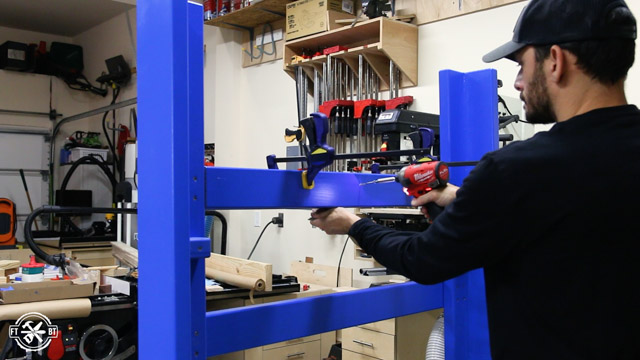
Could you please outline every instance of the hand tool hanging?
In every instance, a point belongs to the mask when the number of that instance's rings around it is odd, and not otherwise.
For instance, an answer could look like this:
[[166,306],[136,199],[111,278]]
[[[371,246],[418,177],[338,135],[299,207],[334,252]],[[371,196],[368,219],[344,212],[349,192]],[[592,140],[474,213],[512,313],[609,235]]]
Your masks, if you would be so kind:
[[[358,60],[359,68],[358,100],[354,103],[354,118],[358,120],[358,134],[359,140],[358,142],[359,152],[370,152],[377,151],[378,149],[374,128],[374,123],[376,118],[383,109],[385,102],[384,100],[378,100],[378,77],[361,53]],[[370,160],[363,160],[361,164],[370,164]]]
[[402,109],[407,110],[413,102],[413,96],[399,96],[399,88],[401,80],[400,76],[401,76],[400,70],[394,62],[390,59],[389,76],[390,74],[389,99],[386,103],[385,110],[398,109]]
[[[348,136],[347,131],[353,109],[353,100],[346,100],[346,82],[344,78],[347,71],[346,64],[342,61],[328,54],[326,66],[327,72],[326,79],[329,79],[325,84],[327,96],[319,107],[319,112],[327,116],[329,124],[329,144],[339,152],[346,151],[346,143]],[[345,171],[344,162],[337,162],[330,167],[330,171]]]
[[[306,74],[301,66],[295,66],[296,78],[296,95],[297,99],[298,121],[298,126],[300,129],[302,119],[306,117],[307,109],[307,90],[308,90],[306,78]],[[299,144],[300,154],[304,154],[304,136]],[[303,161],[302,168],[307,167]]]

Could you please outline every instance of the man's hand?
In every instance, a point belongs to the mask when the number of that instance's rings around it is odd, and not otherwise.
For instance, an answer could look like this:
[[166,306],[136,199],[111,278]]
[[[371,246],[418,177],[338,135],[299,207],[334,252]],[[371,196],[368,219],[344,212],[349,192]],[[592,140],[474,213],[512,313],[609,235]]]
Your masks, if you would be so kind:
[[357,215],[343,208],[338,207],[318,214],[314,210],[311,214],[310,224],[319,228],[330,235],[347,234],[352,225],[360,219]]
[[[448,183],[447,186],[442,188],[432,190],[425,194],[419,197],[412,200],[412,206],[421,206],[426,204],[430,202],[434,202],[441,207],[445,207],[451,203],[456,197],[456,193],[460,187]],[[429,218],[426,207],[422,207],[421,211],[425,216],[425,217]]]

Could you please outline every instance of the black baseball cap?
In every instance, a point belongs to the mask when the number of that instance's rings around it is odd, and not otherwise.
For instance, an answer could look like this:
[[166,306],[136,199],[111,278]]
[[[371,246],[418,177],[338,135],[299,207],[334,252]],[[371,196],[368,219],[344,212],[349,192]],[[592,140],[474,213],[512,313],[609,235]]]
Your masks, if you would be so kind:
[[606,25],[607,15],[613,10],[621,7],[629,9],[624,0],[532,0],[529,4],[524,8],[515,26],[512,40],[487,54],[483,57],[483,61],[488,63],[503,58],[514,60],[513,56],[519,50],[528,45],[548,45],[568,42],[590,40],[602,40],[618,38],[625,39],[637,39],[637,28],[635,24],[631,25]]

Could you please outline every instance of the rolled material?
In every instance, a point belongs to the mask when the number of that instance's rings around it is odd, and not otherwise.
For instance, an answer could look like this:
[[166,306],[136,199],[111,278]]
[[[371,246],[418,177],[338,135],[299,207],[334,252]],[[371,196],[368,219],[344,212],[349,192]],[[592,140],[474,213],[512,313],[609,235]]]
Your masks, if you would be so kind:
[[238,287],[258,291],[265,291],[265,280],[258,278],[233,274],[218,270],[210,268],[206,268],[206,276],[221,282]]
[[14,304],[6,304],[0,306],[0,321],[11,320],[16,320],[21,316],[29,312],[38,312],[44,315],[50,319],[83,318],[88,317],[91,312],[91,301],[87,298],[81,298],[77,299],[70,299],[46,301],[35,302]]

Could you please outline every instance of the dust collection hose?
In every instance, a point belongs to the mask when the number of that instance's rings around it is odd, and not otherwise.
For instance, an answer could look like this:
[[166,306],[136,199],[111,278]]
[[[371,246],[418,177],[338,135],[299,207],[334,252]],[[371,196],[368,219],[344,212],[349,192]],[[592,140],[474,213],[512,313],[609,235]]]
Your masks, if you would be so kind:
[[227,242],[227,222],[225,217],[219,212],[215,210],[206,210],[205,215],[218,217],[217,218],[221,221],[222,227],[221,238],[221,253],[222,255],[226,255]]
[[[62,202],[64,193],[65,192],[71,177],[78,167],[79,166],[85,164],[95,164],[102,170],[109,180],[112,187],[112,202],[115,203],[116,197],[116,191],[115,191],[117,183],[115,177],[106,164],[106,162],[98,159],[93,156],[90,155],[82,157],[73,163],[65,176],[62,182],[60,189],[61,191],[58,200]],[[65,215],[62,220],[74,231],[81,234],[84,232]]]
[[31,228],[37,216],[44,213],[73,214],[109,213],[126,214],[136,214],[138,209],[132,208],[101,208],[79,207],[44,206],[42,206],[30,214],[25,221],[24,230],[25,239],[28,245],[35,255],[47,263],[56,266],[63,268],[66,266],[66,258],[64,253],[56,254],[52,255],[48,254],[38,247],[33,238]]

